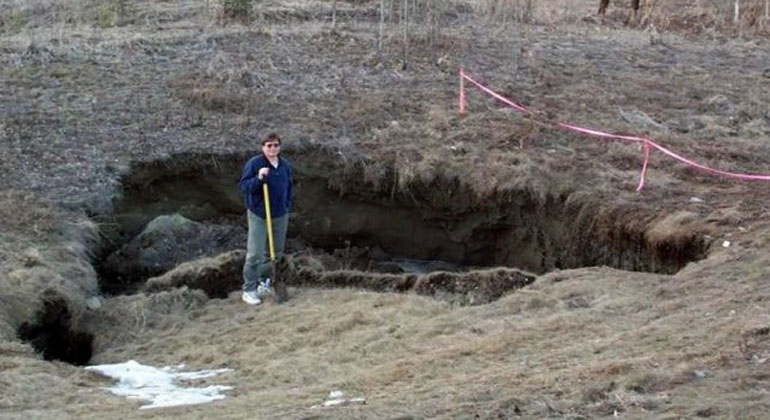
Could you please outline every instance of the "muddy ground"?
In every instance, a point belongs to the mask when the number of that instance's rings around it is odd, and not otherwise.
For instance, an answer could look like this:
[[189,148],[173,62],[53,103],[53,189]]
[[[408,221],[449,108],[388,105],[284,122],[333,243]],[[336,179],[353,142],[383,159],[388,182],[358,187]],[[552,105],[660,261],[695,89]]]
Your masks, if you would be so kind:
[[[769,417],[770,353],[768,184],[711,176],[653,151],[644,190],[635,192],[644,152],[635,144],[590,138],[560,130],[542,121],[568,121],[613,132],[645,135],[702,164],[733,172],[770,173],[770,57],[761,14],[731,26],[725,10],[696,2],[668,2],[637,23],[626,24],[627,11],[614,7],[603,24],[594,17],[595,2],[541,2],[529,13],[521,1],[501,15],[498,2],[442,2],[440,31],[431,33],[429,3],[416,3],[406,46],[397,6],[385,23],[378,52],[379,2],[339,2],[336,26],[331,24],[331,2],[259,2],[246,24],[222,21],[218,2],[127,2],[127,8],[87,1],[42,2],[0,2],[0,390],[0,418],[602,418],[765,418]],[[247,307],[238,296],[238,238],[245,222],[235,184],[241,165],[258,149],[258,138],[276,130],[296,168],[298,197],[291,227],[290,252],[308,265],[292,271],[289,303]],[[229,367],[234,371],[209,381],[234,386],[226,399],[200,406],[149,411],[100,389],[111,382],[76,365],[121,362],[131,359],[158,366],[185,363],[192,368]],[[469,87],[467,115],[456,112],[460,67],[478,80],[538,112],[529,119]],[[200,224],[203,236],[177,236],[150,243],[141,233],[152,220],[173,214]],[[123,273],[114,256],[145,249],[155,250],[156,265]],[[335,388],[367,399],[367,404],[327,409],[314,408]],[[395,258],[430,262],[437,273],[417,274],[392,272]],[[191,258],[182,276],[168,267]],[[174,237],[189,246],[167,247]]]

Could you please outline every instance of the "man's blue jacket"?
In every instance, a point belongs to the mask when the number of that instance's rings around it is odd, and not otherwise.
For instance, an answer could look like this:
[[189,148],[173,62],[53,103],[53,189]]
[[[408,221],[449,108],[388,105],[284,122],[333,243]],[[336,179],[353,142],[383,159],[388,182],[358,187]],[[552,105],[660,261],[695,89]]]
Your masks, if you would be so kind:
[[[279,156],[278,168],[272,166],[263,154],[259,154],[248,161],[245,166],[241,177],[238,183],[239,189],[244,198],[247,208],[264,220],[266,218],[263,197],[262,184],[267,182],[269,191],[272,218],[278,218],[290,212],[292,205],[292,169],[289,161]],[[269,173],[262,181],[257,178],[258,170],[265,167],[270,168]]]

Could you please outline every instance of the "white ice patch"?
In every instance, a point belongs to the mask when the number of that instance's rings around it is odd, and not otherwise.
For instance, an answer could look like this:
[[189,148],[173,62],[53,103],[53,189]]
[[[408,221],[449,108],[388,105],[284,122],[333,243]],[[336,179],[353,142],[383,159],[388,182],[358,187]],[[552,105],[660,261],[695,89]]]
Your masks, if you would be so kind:
[[334,390],[329,393],[328,400],[319,405],[315,405],[310,408],[316,409],[319,408],[329,408],[339,406],[344,406],[356,404],[366,404],[366,400],[362,397],[350,398],[345,397],[343,391],[339,390]]
[[97,371],[107,376],[117,379],[119,383],[115,386],[103,388],[114,394],[132,399],[150,400],[150,404],[141,406],[140,409],[158,408],[207,403],[226,398],[220,392],[233,389],[229,386],[215,385],[200,388],[180,386],[177,381],[200,379],[214,376],[233,369],[225,369],[205,370],[193,372],[177,372],[185,365],[180,365],[174,368],[168,366],[161,368],[143,365],[132,360],[124,363],[100,365],[86,367],[87,370]]

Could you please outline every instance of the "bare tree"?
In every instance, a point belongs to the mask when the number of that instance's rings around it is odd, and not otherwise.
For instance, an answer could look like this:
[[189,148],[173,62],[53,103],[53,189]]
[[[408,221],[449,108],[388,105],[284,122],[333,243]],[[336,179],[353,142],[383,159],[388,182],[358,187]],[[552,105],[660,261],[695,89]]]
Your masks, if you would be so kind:
[[384,18],[385,10],[385,0],[380,0],[380,15],[378,35],[377,44],[377,48],[378,54],[382,51],[383,38],[384,26],[385,16]]
[[429,31],[429,44],[433,60],[435,61],[435,49],[434,47],[439,34],[440,28],[439,23],[440,15],[438,3],[442,0],[428,0],[428,16],[430,28]]
[[530,22],[533,16],[533,4],[532,0],[526,0],[524,13],[523,16],[522,21],[527,23]]
[[337,0],[333,0],[332,7],[332,31],[336,31],[336,20],[337,4]]
[[403,0],[403,11],[401,16],[403,27],[403,35],[404,54],[403,69],[407,69],[408,66],[409,54],[409,0]]

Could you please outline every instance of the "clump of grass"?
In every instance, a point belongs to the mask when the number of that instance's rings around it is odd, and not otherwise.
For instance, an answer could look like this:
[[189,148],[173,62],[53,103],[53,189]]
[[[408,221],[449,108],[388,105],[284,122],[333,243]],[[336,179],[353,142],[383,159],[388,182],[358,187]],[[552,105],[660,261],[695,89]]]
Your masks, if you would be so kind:
[[48,238],[57,231],[59,224],[62,220],[62,214],[49,202],[33,194],[15,191],[0,194],[0,230],[7,233],[23,234],[38,239]]
[[98,5],[96,12],[96,21],[97,25],[103,28],[115,26],[123,26],[129,22],[129,17],[132,12],[128,0],[108,0]]
[[224,19],[237,20],[243,22],[247,22],[250,18],[251,11],[255,0],[222,0],[223,12]]

